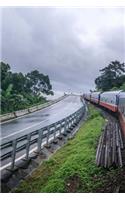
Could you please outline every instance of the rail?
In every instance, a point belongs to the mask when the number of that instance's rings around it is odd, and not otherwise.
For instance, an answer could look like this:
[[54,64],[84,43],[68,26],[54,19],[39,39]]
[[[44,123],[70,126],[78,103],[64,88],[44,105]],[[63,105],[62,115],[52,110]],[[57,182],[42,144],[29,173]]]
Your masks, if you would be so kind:
[[23,155],[25,160],[31,159],[30,158],[31,152],[34,148],[36,153],[40,153],[40,152],[45,145],[47,146],[49,145],[51,141],[53,141],[62,135],[68,134],[68,131],[74,128],[78,123],[82,117],[85,111],[85,105],[83,105],[80,109],[75,112],[67,117],[50,125],[43,127],[28,134],[23,135],[15,139],[16,138],[9,138],[8,141],[4,140],[1,139],[1,146],[0,144],[1,152],[1,163],[9,163],[9,168],[10,170],[14,170],[16,165],[16,160],[18,160],[18,156],[19,157]]

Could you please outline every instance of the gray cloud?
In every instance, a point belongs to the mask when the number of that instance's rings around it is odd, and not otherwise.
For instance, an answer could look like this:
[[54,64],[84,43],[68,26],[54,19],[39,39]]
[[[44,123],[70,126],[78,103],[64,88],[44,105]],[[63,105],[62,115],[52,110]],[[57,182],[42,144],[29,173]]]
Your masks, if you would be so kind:
[[109,8],[105,9],[100,8],[96,9],[74,8],[31,8],[29,7],[25,8],[2,8],[2,60],[8,63],[12,66],[12,70],[17,71],[21,71],[25,73],[34,69],[38,69],[39,71],[49,75],[53,85],[53,90],[66,91],[70,90],[74,92],[88,90],[94,87],[94,80],[99,74],[99,69],[107,65],[110,61],[118,59],[122,62],[124,61],[124,48],[125,44],[124,37],[125,33],[124,18],[124,9]]

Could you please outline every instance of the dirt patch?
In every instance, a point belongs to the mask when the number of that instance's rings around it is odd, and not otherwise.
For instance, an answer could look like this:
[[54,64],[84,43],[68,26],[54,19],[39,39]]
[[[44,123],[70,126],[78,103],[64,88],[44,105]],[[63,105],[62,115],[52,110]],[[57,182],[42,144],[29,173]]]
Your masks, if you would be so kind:
[[[93,192],[110,193],[125,193],[125,167],[119,170],[114,174],[115,173],[111,174],[111,173],[108,174],[104,177],[100,177],[100,181],[102,182],[102,186],[96,189],[97,190]],[[97,180],[98,181],[99,181],[98,177],[96,181],[95,179],[95,184]]]
[[81,181],[79,176],[77,175],[72,175],[74,176],[70,176],[66,182],[66,192],[70,193],[74,193],[77,192],[78,189],[81,185]]
[[[124,167],[120,169],[119,169],[112,173],[111,171],[107,172],[108,173],[104,176],[105,175],[100,176],[96,175],[92,178],[94,182],[95,186],[97,183],[97,186],[100,181],[101,185],[96,187],[92,187],[90,191],[88,192],[101,193],[125,193],[125,167]],[[65,189],[67,193],[75,193],[79,191],[84,193],[85,192],[86,192],[86,190],[85,186],[83,190],[83,184],[83,183],[80,178],[77,174],[74,175],[69,177],[66,181]]]

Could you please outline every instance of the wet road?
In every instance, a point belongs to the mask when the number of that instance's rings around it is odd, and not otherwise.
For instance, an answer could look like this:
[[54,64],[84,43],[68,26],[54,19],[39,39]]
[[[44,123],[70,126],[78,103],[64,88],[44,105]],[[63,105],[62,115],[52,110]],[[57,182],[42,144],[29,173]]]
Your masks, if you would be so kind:
[[82,103],[79,96],[71,95],[72,96],[68,96],[64,99],[57,103],[50,106],[46,108],[29,114],[16,119],[10,120],[12,121],[2,123],[1,126],[1,132],[2,132],[1,136],[2,142],[9,141],[9,139],[16,138],[22,135],[27,134],[32,131],[34,131],[38,129],[51,124],[64,118],[78,110],[82,105]]

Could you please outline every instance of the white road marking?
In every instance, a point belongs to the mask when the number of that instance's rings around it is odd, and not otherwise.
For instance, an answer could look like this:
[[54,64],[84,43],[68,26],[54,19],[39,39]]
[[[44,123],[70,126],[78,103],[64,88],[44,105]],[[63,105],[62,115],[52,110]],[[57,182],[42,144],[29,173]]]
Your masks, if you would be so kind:
[[[8,135],[9,136],[5,136],[1,138],[0,139],[0,140],[8,138],[11,136],[15,135],[23,131],[27,130],[36,126],[43,123],[44,122],[48,121],[48,118],[47,120],[43,120],[43,121],[35,124],[24,129],[20,130]],[[59,114],[57,113],[56,113],[52,115],[54,115],[55,116]]]
[[[43,123],[44,122],[49,120],[45,120],[43,121],[31,126],[21,130],[13,133],[10,135],[6,136],[0,139],[2,139],[7,138],[11,136],[12,135],[14,135],[21,132],[25,130],[33,127],[38,125],[39,124]],[[1,167],[0,166],[0,170],[2,170],[11,165],[11,162],[9,162],[9,163]],[[23,154],[23,155],[16,159],[15,162],[15,163],[25,157],[26,154]],[[33,148],[32,150],[30,150],[29,154],[30,154],[38,148],[37,147]],[[53,135],[50,139],[50,142],[53,138]],[[54,107],[54,103],[52,106],[51,104],[51,108]],[[42,145],[43,146],[46,142],[43,142]],[[55,116],[59,114],[57,113],[54,114]],[[41,112],[41,110],[37,111],[35,112]],[[21,118],[24,116],[19,117]],[[43,108],[46,109],[48,108]],[[65,110],[64,108],[63,111]],[[32,114],[31,112],[30,114]],[[74,105],[73,106],[74,108]]]
[[[11,164],[11,162],[9,162],[9,163],[1,167],[0,166],[0,171],[1,171],[6,168],[10,166]],[[26,153],[24,154],[15,160],[15,163],[25,157]],[[29,155],[36,150],[37,150],[37,147],[33,148],[33,149],[29,151]],[[52,136],[49,140],[49,141],[53,140],[54,136]],[[41,146],[42,147],[45,143],[46,145],[46,141],[44,141]],[[58,136],[60,134],[55,135]]]
[[[24,129],[20,130],[8,135],[9,136],[5,136],[1,138],[0,139],[0,140],[4,139],[17,134],[21,132],[29,129],[43,123],[43,122],[47,122],[49,120],[47,119],[45,120],[44,120],[41,122],[35,124]],[[55,113],[54,116],[58,115],[58,113]]]
[[[11,164],[11,162],[9,162],[9,163],[1,167],[0,166],[0,171],[10,166]],[[25,157],[26,154],[23,154],[23,155],[16,159],[15,162],[15,163]],[[36,147],[29,152],[30,154],[38,148]]]
[[0,139],[1,140],[7,138],[13,135],[15,135],[21,132],[36,126],[46,121],[48,120],[46,120],[41,122],[40,122],[26,128],[19,131],[17,131],[13,133],[8,135],[9,136],[5,136],[1,138]]

